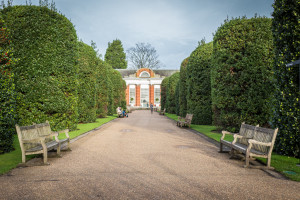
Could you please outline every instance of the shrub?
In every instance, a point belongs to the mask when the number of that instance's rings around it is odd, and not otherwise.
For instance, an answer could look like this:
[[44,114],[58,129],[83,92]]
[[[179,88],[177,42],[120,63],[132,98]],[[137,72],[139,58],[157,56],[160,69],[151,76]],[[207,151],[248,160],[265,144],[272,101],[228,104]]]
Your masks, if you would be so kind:
[[96,120],[96,74],[97,70],[96,70],[98,59],[96,53],[92,47],[80,41],[78,42],[79,52],[78,64],[79,68],[78,80],[79,84],[78,89],[78,122],[84,122],[82,123],[93,122]]
[[271,28],[271,19],[263,17],[257,17],[250,19],[244,17],[225,21],[223,25],[219,27],[214,36],[213,53],[211,75],[212,97],[213,119],[214,123],[218,128],[236,132],[242,122],[255,125],[267,126],[271,116],[271,107],[270,102],[274,88],[272,71],[273,53],[273,48]]
[[286,67],[286,64],[300,59],[300,26],[299,22],[300,8],[299,0],[293,0],[287,1],[279,0],[275,0],[274,6],[272,29],[274,39],[275,51],[274,73],[277,89],[275,94],[274,113],[272,122],[274,127],[278,127],[279,131],[275,147],[275,151],[281,154],[299,157],[300,143],[300,119],[299,98],[300,94],[299,89],[299,64],[291,67]]
[[177,72],[175,73],[169,77],[168,83],[166,91],[166,102],[165,106],[168,113],[176,114],[176,101],[175,92],[177,83],[179,79],[179,72]]
[[186,72],[187,81],[186,79],[187,91],[187,109],[188,113],[193,113],[193,118],[192,123],[196,124],[207,125],[211,125],[212,121],[211,96],[211,92],[210,67],[211,57],[213,46],[212,42],[205,44],[204,40],[202,40],[198,47],[193,51],[189,58],[187,67]]
[[40,123],[49,120],[52,127],[57,130],[68,128],[72,130],[76,128],[77,120],[77,84],[78,86],[77,77],[78,72],[77,59],[77,36],[73,24],[65,17],[46,7],[34,6],[11,6],[2,10],[2,13],[9,29],[10,29],[13,42],[14,56],[20,59],[13,69],[15,76],[15,85],[17,94],[20,98],[17,103],[17,112],[19,125],[29,125],[33,123]]
[[178,101],[179,105],[179,114],[180,116],[185,117],[187,113],[187,85],[186,87],[187,72],[186,68],[188,63],[189,57],[185,59],[184,59],[181,64],[180,70],[179,87],[179,97]]
[[14,124],[15,116],[15,109],[16,97],[14,94],[15,87],[14,82],[14,75],[12,71],[13,65],[15,61],[11,52],[10,35],[9,31],[5,25],[1,16],[0,19],[0,29],[1,27],[0,34],[0,154],[7,152],[13,151],[13,135],[15,132]]

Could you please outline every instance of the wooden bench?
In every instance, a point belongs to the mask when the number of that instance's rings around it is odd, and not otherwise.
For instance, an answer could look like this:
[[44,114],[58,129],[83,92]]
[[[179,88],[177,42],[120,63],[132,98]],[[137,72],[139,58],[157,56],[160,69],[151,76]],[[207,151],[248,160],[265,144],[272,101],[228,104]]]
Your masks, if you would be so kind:
[[[222,136],[220,139],[220,153],[226,152],[230,152],[228,151],[224,151],[223,148],[224,145],[230,148],[230,150],[232,149],[232,145],[235,144],[237,146],[243,146],[244,148],[244,145],[248,146],[248,139],[252,139],[254,134],[255,127],[257,127],[260,125],[254,126],[246,124],[243,122],[241,125],[239,133],[233,133],[226,131],[222,131]],[[233,142],[232,142],[225,140],[225,136],[228,135],[232,135],[234,138]]]
[[[259,157],[266,158],[267,160],[267,164],[266,168],[271,169],[273,169],[270,164],[271,164],[271,159],[272,151],[275,143],[276,135],[277,137],[278,128],[274,129],[265,128],[256,126],[256,127],[249,125],[245,126],[247,124],[244,124],[244,128],[241,130],[243,131],[238,134],[234,134],[234,140],[231,145],[232,150],[244,154],[245,156],[246,163],[244,167],[250,167],[250,165],[249,166],[250,160],[251,160],[255,159],[252,157]],[[258,168],[265,168],[265,166],[251,166],[251,167]],[[224,139],[224,135],[221,137]]]
[[159,114],[162,115],[164,115],[166,111],[166,108],[163,109],[165,110],[161,110]]
[[193,115],[194,114],[186,114],[186,117],[184,118],[179,116],[177,122],[177,126],[183,127],[184,126],[189,126],[189,129],[192,121]]
[[[30,126],[20,126],[16,125],[16,128],[21,149],[22,155],[22,163],[26,163],[26,155],[39,154],[43,154],[43,158],[44,164],[48,164],[47,161],[47,152],[54,149],[57,149],[57,155],[61,156],[60,155],[60,152],[63,145],[66,145],[69,150],[70,150],[70,141],[68,133],[70,131],[67,129],[62,131],[54,132],[51,131],[50,125],[48,121],[44,122],[46,123],[39,124],[35,124]],[[58,135],[62,133],[66,133],[65,134],[67,138],[62,140],[58,140]]]

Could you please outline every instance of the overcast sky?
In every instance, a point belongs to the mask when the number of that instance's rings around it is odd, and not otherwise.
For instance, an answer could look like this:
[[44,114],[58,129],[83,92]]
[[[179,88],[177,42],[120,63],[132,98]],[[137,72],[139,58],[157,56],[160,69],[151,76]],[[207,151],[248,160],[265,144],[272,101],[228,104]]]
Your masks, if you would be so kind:
[[[249,18],[253,17],[256,13],[261,16],[271,17],[273,0],[55,0],[56,8],[69,19],[75,26],[77,32],[78,38],[90,45],[92,40],[96,43],[100,53],[104,56],[108,43],[116,39],[121,39],[125,51],[137,43],[142,42],[151,44],[158,52],[159,58],[164,65],[166,69],[179,69],[181,63],[184,58],[188,57],[197,46],[199,41],[204,38],[209,42],[213,40],[213,34],[226,18],[245,16]],[[13,5],[25,4],[26,0],[13,0]],[[32,4],[38,5],[39,0],[31,0]]]

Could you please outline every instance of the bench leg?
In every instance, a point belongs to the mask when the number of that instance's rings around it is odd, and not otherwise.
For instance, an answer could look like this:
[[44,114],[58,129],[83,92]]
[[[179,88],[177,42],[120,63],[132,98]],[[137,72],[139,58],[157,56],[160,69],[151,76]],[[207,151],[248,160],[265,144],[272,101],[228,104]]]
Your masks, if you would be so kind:
[[22,163],[26,163],[26,157],[25,152],[23,153],[22,151]]
[[61,157],[61,154],[60,156],[61,152],[61,147],[60,143],[58,143],[57,152],[58,157]]

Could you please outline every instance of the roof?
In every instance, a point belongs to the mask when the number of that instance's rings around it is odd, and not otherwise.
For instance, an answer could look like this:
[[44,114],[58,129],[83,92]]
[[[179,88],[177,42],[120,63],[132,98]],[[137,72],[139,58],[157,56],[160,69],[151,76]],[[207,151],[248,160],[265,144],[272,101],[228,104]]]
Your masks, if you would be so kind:
[[[157,69],[152,71],[156,74],[154,75],[159,75],[161,77],[168,77],[177,72],[179,72],[179,70],[169,70]],[[117,69],[115,70],[119,71],[123,78],[132,76],[138,71],[135,69]]]

